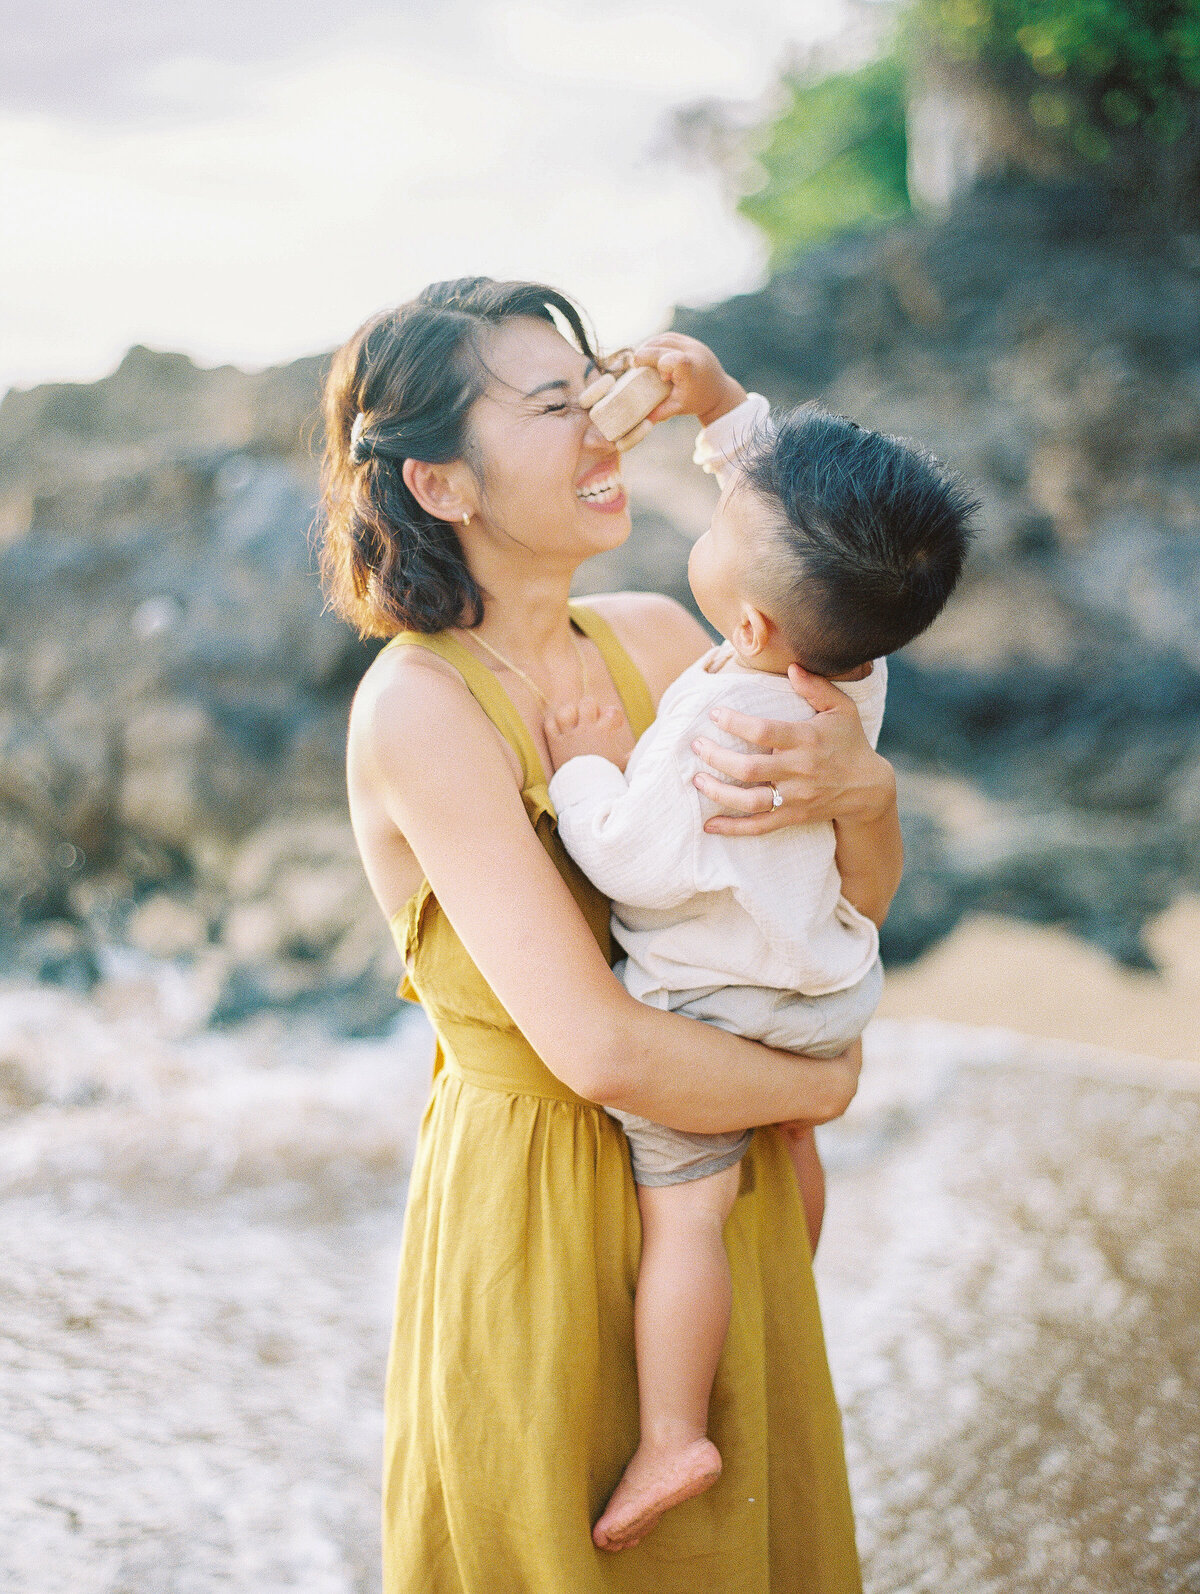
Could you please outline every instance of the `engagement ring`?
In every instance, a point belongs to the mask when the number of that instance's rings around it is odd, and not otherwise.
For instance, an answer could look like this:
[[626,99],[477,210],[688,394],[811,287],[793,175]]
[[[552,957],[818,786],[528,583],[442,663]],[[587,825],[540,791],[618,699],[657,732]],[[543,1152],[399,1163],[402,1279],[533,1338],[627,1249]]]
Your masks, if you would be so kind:
[[777,787],[772,783],[768,783],[772,792],[772,812],[782,806],[783,799]]

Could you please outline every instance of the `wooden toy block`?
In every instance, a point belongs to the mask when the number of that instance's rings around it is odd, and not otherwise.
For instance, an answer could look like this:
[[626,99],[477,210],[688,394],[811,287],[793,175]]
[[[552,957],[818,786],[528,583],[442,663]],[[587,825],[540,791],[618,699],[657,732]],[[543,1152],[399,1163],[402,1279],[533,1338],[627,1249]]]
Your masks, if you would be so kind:
[[610,392],[616,385],[617,377],[610,372],[601,375],[595,379],[581,392],[579,401],[582,408],[589,409],[600,399]]
[[590,407],[591,418],[605,438],[612,442],[622,439],[642,422],[656,406],[666,398],[671,388],[651,366],[635,366],[621,376],[607,392],[593,402]]

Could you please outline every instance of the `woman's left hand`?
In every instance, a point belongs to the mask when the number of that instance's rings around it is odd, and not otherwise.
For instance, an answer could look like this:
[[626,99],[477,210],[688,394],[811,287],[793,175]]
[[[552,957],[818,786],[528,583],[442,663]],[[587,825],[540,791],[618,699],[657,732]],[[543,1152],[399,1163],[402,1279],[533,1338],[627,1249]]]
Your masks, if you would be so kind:
[[[895,776],[890,764],[870,747],[854,701],[829,681],[793,664],[788,671],[793,689],[814,708],[814,717],[804,721],[772,721],[724,709],[712,710],[715,724],[763,752],[741,753],[702,737],[692,744],[697,754],[717,775],[698,772],[693,781],[699,791],[726,811],[706,821],[705,831],[715,834],[761,834],[792,825],[843,819],[875,820],[895,803]],[[774,790],[782,801],[774,807]]]

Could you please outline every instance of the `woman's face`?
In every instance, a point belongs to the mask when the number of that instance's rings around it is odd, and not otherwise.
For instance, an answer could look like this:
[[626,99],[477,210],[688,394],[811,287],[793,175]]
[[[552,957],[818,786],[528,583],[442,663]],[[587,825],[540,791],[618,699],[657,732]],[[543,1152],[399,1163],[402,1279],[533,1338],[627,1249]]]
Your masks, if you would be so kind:
[[621,479],[621,456],[578,405],[579,394],[597,374],[594,365],[550,325],[532,317],[501,324],[490,336],[483,353],[493,376],[487,391],[470,410],[469,427],[484,485],[479,511],[483,529],[512,539],[525,549],[572,567],[589,555],[621,545],[631,530],[626,494]]

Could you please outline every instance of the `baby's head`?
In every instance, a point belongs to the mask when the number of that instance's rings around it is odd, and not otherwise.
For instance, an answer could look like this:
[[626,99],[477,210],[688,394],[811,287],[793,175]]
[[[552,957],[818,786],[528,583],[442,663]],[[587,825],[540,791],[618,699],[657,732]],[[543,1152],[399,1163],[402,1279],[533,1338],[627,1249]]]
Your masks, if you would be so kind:
[[745,664],[782,673],[793,659],[818,675],[847,676],[875,657],[896,651],[925,630],[944,606],[959,577],[978,504],[964,485],[933,457],[893,437],[860,428],[852,421],[806,406],[784,414],[752,439],[718,504],[709,530],[693,549],[688,576],[701,611],[731,641]]

